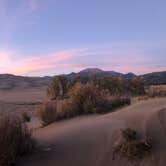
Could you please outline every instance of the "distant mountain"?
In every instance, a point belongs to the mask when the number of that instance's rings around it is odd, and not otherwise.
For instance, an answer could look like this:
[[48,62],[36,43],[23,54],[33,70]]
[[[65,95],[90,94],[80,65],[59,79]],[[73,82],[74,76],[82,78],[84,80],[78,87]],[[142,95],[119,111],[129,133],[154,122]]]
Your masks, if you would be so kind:
[[98,68],[88,68],[86,69],[85,69],[79,72],[81,74],[91,74],[100,73],[104,72],[104,71]]
[[85,69],[77,73],[72,73],[65,75],[70,79],[72,79],[79,76],[86,77],[95,76],[99,78],[107,77],[112,76],[112,77],[116,77],[116,78],[124,74],[118,72],[112,71],[106,71],[96,68],[88,68],[86,69]]
[[[128,79],[132,79],[136,77],[140,77],[145,83],[149,85],[162,84],[166,84],[166,71],[150,73],[138,76],[133,73],[131,73],[123,74],[118,72],[112,71],[106,71],[96,68],[87,68],[77,73],[73,73],[75,72],[65,75],[65,76],[70,79],[73,79],[79,76],[90,77],[95,75],[97,78],[112,77],[118,78],[120,76],[124,76],[124,78]],[[21,89],[30,88],[42,88],[48,86],[52,79],[53,78],[48,76],[46,77],[31,77],[17,76],[9,74],[0,74],[0,89],[12,89],[17,88]]]
[[104,71],[100,69],[96,68],[87,68],[89,69],[85,69],[79,72],[78,75],[83,76],[90,76],[95,75],[100,78],[112,76],[114,77],[118,77],[124,74],[118,72],[112,71]]
[[166,71],[162,71],[164,72],[156,72],[145,74],[140,76],[144,81],[146,84],[150,85],[154,84],[152,85],[161,84],[166,84]]
[[138,76],[131,72],[126,74],[125,73],[124,77],[129,80],[134,78]]

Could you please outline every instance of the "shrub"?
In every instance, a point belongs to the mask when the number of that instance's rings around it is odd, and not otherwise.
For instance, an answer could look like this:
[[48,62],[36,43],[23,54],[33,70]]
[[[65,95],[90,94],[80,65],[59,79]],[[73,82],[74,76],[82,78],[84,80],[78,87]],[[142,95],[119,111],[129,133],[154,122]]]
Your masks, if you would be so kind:
[[71,118],[78,115],[79,113],[75,110],[77,110],[77,105],[70,99],[66,99],[64,100],[58,101],[57,106],[58,104],[56,119],[56,121],[60,121],[59,120]]
[[118,108],[126,105],[130,105],[131,103],[131,102],[130,98],[126,97],[118,96],[111,96],[110,98],[109,96],[110,110],[112,110],[112,111]]
[[88,113],[92,113],[93,109],[93,108],[98,107],[100,106],[101,102],[105,100],[104,96],[103,96],[98,88],[94,84],[90,83],[84,84],[78,83],[70,90],[69,94],[71,101],[76,107],[74,108],[78,109],[75,111],[79,113],[79,114]]
[[124,138],[124,140],[128,142],[131,141],[136,140],[137,133],[136,132],[136,131],[129,128],[126,129],[121,131],[122,132],[121,135],[122,133],[122,138]]
[[99,87],[92,83],[83,84],[81,83],[76,83],[70,90],[68,94],[66,95],[69,97],[62,100],[58,100],[45,103],[40,107],[38,112],[39,116],[42,121],[43,125],[47,125],[55,121],[66,119],[76,116],[81,115],[96,113],[106,113],[114,110],[117,108],[130,104],[130,99],[125,97],[109,97],[107,91],[102,90],[98,88]]
[[108,97],[106,93],[103,91],[102,91],[96,86],[92,83],[83,84],[79,83],[78,83],[70,90],[69,95],[70,98],[65,100],[61,101],[61,105],[60,108],[57,109],[57,120],[64,119],[72,117],[79,115],[97,113],[106,113],[111,111],[122,106],[130,104],[130,99],[125,97]]
[[153,86],[149,86],[147,89],[147,95],[150,97],[165,97],[166,95],[166,85],[151,85]]
[[18,118],[14,117],[10,117],[7,115],[1,115],[0,120],[0,165],[3,166],[9,166],[15,164],[16,160],[23,155],[28,153],[32,152],[32,151],[34,147],[34,142],[31,137],[31,133],[28,129],[25,124],[22,124],[21,120]]
[[42,125],[45,126],[49,124],[54,122],[55,120],[56,122],[56,115],[57,117],[56,110],[57,110],[56,107],[56,101],[49,101],[51,102],[46,102],[42,104],[42,105],[38,107],[37,112],[38,115],[42,122]]
[[64,98],[66,94],[67,93],[70,86],[71,86],[70,83],[65,76],[61,75],[59,76],[55,76],[51,82],[51,83],[48,88],[47,91],[47,95],[51,98],[49,99],[54,100],[58,98]]
[[103,91],[98,88],[97,86],[92,83],[83,84],[79,83],[77,83],[71,90],[69,93],[70,99],[71,100],[70,105],[75,108],[75,112],[77,112],[77,114],[83,114],[100,113],[105,113],[109,111],[111,107],[111,102],[108,98],[107,94]]
[[22,114],[22,118],[23,122],[30,122],[31,121],[31,117],[25,112]]
[[136,99],[139,101],[144,100],[148,100],[150,98],[147,96],[140,96]]
[[136,131],[129,128],[122,130],[121,134],[122,140],[114,147],[113,152],[113,160],[115,156],[115,154],[119,154],[122,157],[124,157],[128,159],[129,160],[141,159],[145,157],[151,153],[152,146],[152,142],[151,139],[147,138],[143,140],[138,139],[137,133]]

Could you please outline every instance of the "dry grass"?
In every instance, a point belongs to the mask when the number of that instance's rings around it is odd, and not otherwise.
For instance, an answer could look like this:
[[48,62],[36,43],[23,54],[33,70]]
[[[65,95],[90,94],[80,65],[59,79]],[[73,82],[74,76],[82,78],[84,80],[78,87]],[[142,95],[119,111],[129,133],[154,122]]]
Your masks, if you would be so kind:
[[165,97],[166,95],[166,85],[153,85],[149,87],[146,89],[146,92],[149,97]]
[[34,147],[34,142],[31,137],[31,133],[28,129],[25,124],[22,124],[22,121],[19,119],[15,117],[11,117],[3,114],[0,118],[0,166],[9,166],[14,165],[17,159],[23,155],[28,153],[32,152],[32,151]]
[[46,102],[41,105],[37,108],[37,112],[38,116],[41,120],[43,126],[49,125],[49,124],[54,122],[55,120],[56,122],[56,115],[57,117],[56,110],[57,110],[56,103],[55,101],[48,101],[50,102]]

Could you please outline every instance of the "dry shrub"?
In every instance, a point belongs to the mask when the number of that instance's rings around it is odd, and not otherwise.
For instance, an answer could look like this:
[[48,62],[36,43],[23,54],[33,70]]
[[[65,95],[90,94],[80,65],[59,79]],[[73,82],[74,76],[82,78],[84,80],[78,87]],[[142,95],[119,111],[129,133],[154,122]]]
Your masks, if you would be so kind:
[[113,97],[109,98],[108,95],[107,95],[96,86],[94,84],[90,83],[84,84],[78,83],[70,90],[69,94],[70,98],[65,100],[61,101],[61,106],[58,110],[57,108],[57,120],[65,119],[79,115],[89,114],[98,113],[106,113],[111,111],[122,106],[130,104],[130,99],[125,97]]
[[129,97],[117,96],[111,96],[110,98],[109,96],[110,110],[112,110],[112,111],[118,108],[126,105],[130,105],[131,103],[131,99]]
[[154,85],[150,86],[147,90],[147,95],[150,97],[165,97],[166,95],[166,85]]
[[62,112],[67,112],[69,115],[71,112],[71,116],[81,115],[85,114],[98,113],[102,113],[107,112],[105,111],[109,109],[109,101],[105,95],[101,92],[98,87],[91,83],[84,84],[78,83],[70,90],[69,94],[70,98],[63,104],[62,108]]
[[42,122],[42,125],[45,126],[49,124],[54,122],[55,120],[56,122],[56,115],[57,117],[56,110],[57,110],[56,105],[56,101],[49,101],[51,102],[46,102],[39,106],[37,110],[37,113]]
[[[84,84],[78,83],[70,90],[69,94],[71,102],[75,107],[73,107],[77,110],[75,110],[78,114],[93,113],[96,111],[94,110],[100,109],[104,109],[104,107],[102,108],[107,101],[106,95],[105,97],[98,88],[98,87],[91,83]],[[105,110],[101,110],[103,111]]]
[[126,129],[121,131],[122,132],[121,135],[122,133],[122,138],[125,138],[123,139],[127,141],[127,142],[131,141],[136,140],[137,133],[136,132],[136,131],[129,128]]
[[92,83],[83,84],[81,83],[76,83],[70,90],[68,94],[69,97],[66,99],[47,102],[45,103],[39,108],[38,112],[40,119],[41,119],[44,126],[56,121],[63,120],[61,119],[66,119],[80,115],[90,114],[97,113],[106,113],[114,110],[122,106],[130,104],[130,99],[125,97],[108,97],[108,94],[101,90],[95,85]]
[[115,154],[119,154],[122,157],[124,157],[128,159],[129,160],[141,159],[147,156],[151,153],[152,146],[152,142],[151,139],[147,138],[143,140],[138,139],[138,136],[136,131],[129,128],[122,130],[121,134],[122,140],[114,147],[113,152],[113,160],[115,156]]
[[66,99],[64,100],[58,101],[58,105],[59,107],[57,109],[57,113],[56,120],[58,121],[63,119],[67,119],[78,115],[78,112],[76,112],[77,108],[77,104],[76,104],[70,99]]
[[31,133],[28,129],[25,124],[22,124],[22,122],[19,118],[13,117],[8,116],[10,115],[6,115],[2,114],[0,118],[0,166],[7,166],[14,165],[17,159],[23,155],[24,155],[33,151],[34,147],[34,142],[31,137]]
[[147,100],[150,98],[147,96],[139,96],[137,99],[138,101]]
[[30,122],[31,121],[31,117],[25,112],[22,113],[22,118],[23,122]]

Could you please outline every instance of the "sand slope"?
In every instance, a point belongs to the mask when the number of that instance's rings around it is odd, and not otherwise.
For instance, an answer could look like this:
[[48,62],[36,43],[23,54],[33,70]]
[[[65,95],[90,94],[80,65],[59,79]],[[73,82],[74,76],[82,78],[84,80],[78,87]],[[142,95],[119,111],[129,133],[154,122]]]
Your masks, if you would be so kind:
[[[165,166],[166,160],[166,110],[162,109],[166,107],[166,97],[161,99],[152,99],[154,100],[143,101],[122,109],[116,112],[98,116],[93,116],[77,118],[70,120],[58,123],[56,123],[42,129],[37,130],[34,134],[34,136],[40,144],[42,148],[42,151],[25,158],[17,165],[22,166],[127,166]],[[120,129],[127,128],[125,127],[130,127],[148,136],[153,138],[153,151],[152,155],[145,159],[132,162],[127,161],[123,159],[116,157],[115,160],[112,160],[112,148],[116,142],[118,138],[118,134]]]

